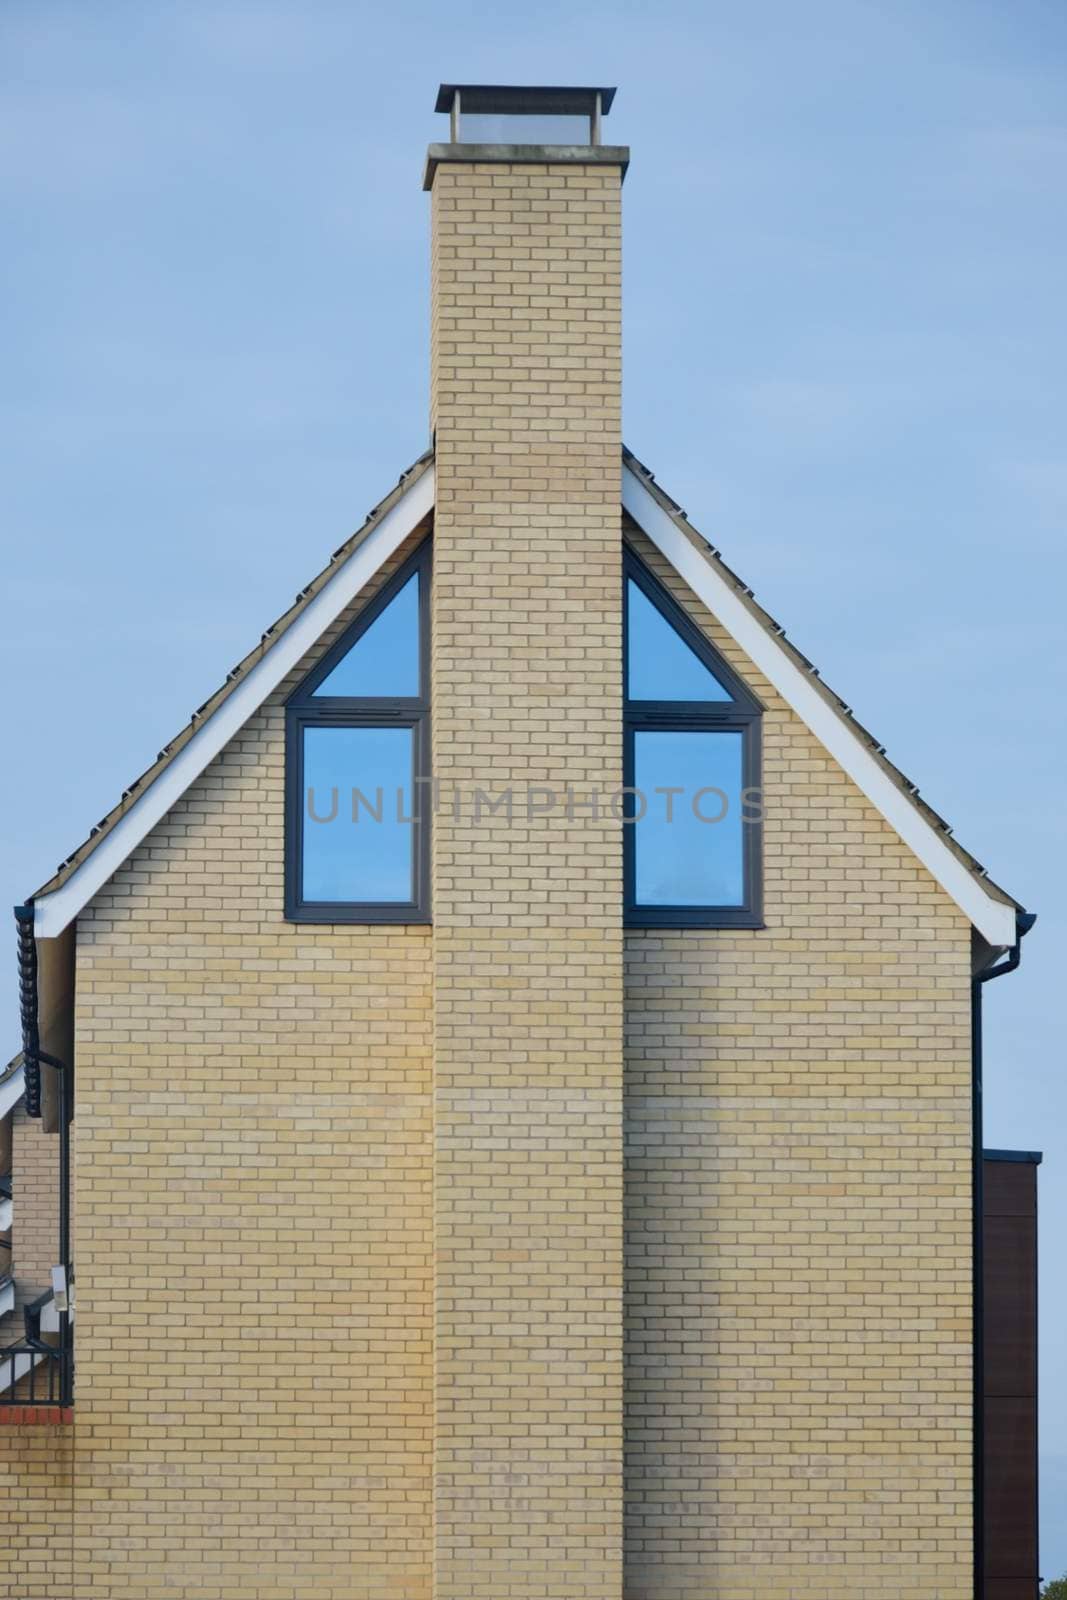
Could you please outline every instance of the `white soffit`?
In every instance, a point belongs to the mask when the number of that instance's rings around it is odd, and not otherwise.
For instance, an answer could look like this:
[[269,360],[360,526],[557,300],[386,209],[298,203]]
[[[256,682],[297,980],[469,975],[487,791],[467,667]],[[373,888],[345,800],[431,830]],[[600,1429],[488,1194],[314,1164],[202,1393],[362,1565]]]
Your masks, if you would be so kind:
[[58,889],[35,900],[34,932],[37,939],[55,937],[64,930],[281,682],[433,508],[435,476],[432,464],[409,486],[293,622],[135,802],[100,843]]
[[666,559],[861,790],[992,947],[1012,947],[1017,940],[1015,908],[988,894],[935,828],[888,775],[858,733],[831,706],[773,635],[767,632],[715,566],[701,554],[627,462],[622,477],[622,505]]

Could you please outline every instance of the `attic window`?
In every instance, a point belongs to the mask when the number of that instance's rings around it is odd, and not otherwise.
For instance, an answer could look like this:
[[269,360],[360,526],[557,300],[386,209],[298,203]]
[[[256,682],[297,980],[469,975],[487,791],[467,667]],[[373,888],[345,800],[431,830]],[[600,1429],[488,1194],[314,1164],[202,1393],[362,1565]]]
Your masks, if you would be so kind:
[[312,692],[314,699],[335,698],[418,697],[420,690],[419,608],[420,589],[419,573],[416,569],[402,585],[384,609],[345,649],[336,664]]
[[290,920],[320,922],[408,922],[428,920],[428,826],[419,818],[425,778],[429,775],[429,672],[428,625],[430,546],[427,540],[328,652],[291,698],[287,706],[286,915]]
[[626,921],[632,926],[762,927],[761,881],[760,705],[733,671],[637,557],[626,552],[624,619],[625,725],[624,763],[629,822],[625,832]]

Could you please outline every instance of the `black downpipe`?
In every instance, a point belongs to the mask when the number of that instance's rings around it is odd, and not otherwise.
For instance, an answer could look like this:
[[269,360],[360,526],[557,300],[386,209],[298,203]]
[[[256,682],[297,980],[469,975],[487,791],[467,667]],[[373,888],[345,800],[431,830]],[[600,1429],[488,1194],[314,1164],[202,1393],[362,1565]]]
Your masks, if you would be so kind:
[[1016,941],[1005,960],[976,975],[971,985],[972,1057],[972,1090],[973,1320],[973,1505],[975,1600],[984,1600],[984,1525],[985,1455],[984,1420],[984,1251],[983,1043],[982,985],[1016,970],[1020,966],[1022,940],[1036,922],[1036,914],[1019,912],[1016,919]]

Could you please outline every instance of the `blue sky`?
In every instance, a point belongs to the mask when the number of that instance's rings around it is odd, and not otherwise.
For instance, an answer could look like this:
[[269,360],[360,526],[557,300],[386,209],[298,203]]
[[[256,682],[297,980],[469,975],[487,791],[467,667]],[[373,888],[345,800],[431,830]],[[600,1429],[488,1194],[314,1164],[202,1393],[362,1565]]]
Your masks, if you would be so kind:
[[[620,92],[606,132],[634,149],[625,191],[625,437],[1001,882],[1041,916],[1019,973],[987,990],[987,1144],[1042,1149],[1044,1573],[1067,1572],[1067,1284],[1060,1242],[1067,1230],[1067,1093],[1059,1027],[1067,906],[1063,780],[1067,470],[1063,288],[1067,274],[1067,11],[1054,0],[806,0],[476,5],[283,3],[6,0],[0,11],[0,213],[3,217],[0,521],[4,543],[3,717],[8,757],[0,863],[7,902],[23,899],[85,834],[427,442],[428,260],[422,149],[441,129],[431,108],[438,81],[615,82]],[[13,956],[6,984],[9,1046],[16,1047]]]

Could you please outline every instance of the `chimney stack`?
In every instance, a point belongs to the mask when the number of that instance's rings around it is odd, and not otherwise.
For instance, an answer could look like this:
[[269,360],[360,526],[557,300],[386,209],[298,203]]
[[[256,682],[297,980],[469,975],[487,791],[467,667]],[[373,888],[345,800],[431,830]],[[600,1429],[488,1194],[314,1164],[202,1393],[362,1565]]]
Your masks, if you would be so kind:
[[443,85],[436,108],[451,115],[451,142],[429,146],[425,184],[432,192],[432,417],[437,452],[432,598],[434,771],[441,793],[433,827],[435,1086],[435,1600],[620,1600],[622,1580],[622,828],[608,800],[622,786],[620,217],[628,150],[600,142],[614,90]]

